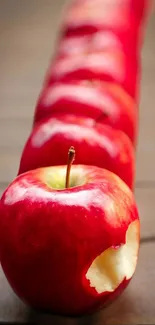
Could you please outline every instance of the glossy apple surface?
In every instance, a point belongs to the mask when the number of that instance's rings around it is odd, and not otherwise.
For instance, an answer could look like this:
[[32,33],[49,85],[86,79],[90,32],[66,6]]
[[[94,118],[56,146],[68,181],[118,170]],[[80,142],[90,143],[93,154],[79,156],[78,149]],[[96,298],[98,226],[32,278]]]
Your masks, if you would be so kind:
[[80,52],[86,53],[89,51],[101,51],[109,49],[117,50],[119,49],[123,49],[122,43],[116,34],[114,33],[110,30],[100,30],[95,33],[89,34],[68,36],[60,38],[56,51],[56,56],[59,57],[63,57],[79,55],[82,53]]
[[133,17],[132,13],[133,1],[125,0],[83,0],[85,1],[76,0],[68,6],[66,14],[64,18],[64,25],[71,29],[79,28],[83,24],[85,30],[94,25],[96,25],[100,28],[112,26],[115,28],[128,28],[130,21]]
[[105,82],[115,82],[119,84],[135,99],[137,92],[137,79],[139,72],[137,65],[137,60],[127,56],[125,54],[123,51],[118,49],[115,52],[112,48],[111,50],[99,51],[93,51],[86,53],[81,52],[81,54],[77,55],[69,56],[61,58],[55,58],[48,70],[46,78],[46,85],[51,85],[59,81],[77,80],[92,79],[98,79]]
[[35,111],[34,124],[49,116],[51,117],[60,114],[73,114],[77,116],[89,117],[100,122],[101,123],[106,124],[123,131],[128,135],[135,147],[137,135],[137,126],[138,122],[137,113],[138,110],[132,97],[127,94],[121,86],[111,83],[104,83],[95,80],[90,82],[86,80],[84,81],[75,81],[64,83],[60,82],[46,88],[42,92],[38,100]]
[[67,33],[72,33],[72,34],[77,32],[83,34],[88,32],[90,33],[97,30],[105,29],[110,28],[114,30],[114,31],[123,30],[127,31],[132,30],[133,26],[136,34],[141,24],[143,24],[145,21],[151,6],[151,1],[145,0],[83,0],[85,1],[76,0],[69,5],[64,18],[63,26]]
[[113,79],[117,78],[120,83],[124,76],[124,55],[121,50],[115,52],[111,50],[109,51],[97,51],[85,52],[81,51],[80,55],[76,56],[68,56],[61,58],[56,59],[49,69],[49,83],[51,83],[61,79],[64,80],[70,79],[75,77],[81,79],[79,78],[93,79],[95,74],[102,79],[106,76],[109,81],[113,80]]
[[126,56],[136,59],[139,54],[139,50],[141,46],[141,42],[140,42],[139,38],[141,34],[139,31],[139,34],[137,28],[134,24],[130,24],[127,29],[122,28],[120,29],[116,29],[113,27],[98,28],[94,26],[92,22],[92,27],[90,31],[86,29],[80,31],[77,27],[75,30],[65,31],[65,30],[60,34],[59,39],[57,46],[57,56],[65,56],[78,55],[81,49],[86,52],[100,51],[111,50],[109,49],[116,50],[122,50]]
[[78,164],[93,165],[108,169],[116,174],[127,183],[130,188],[133,188],[135,172],[135,162],[133,146],[130,140],[122,131],[116,130],[109,126],[103,125],[98,123],[94,123],[93,119],[77,117],[73,115],[64,115],[46,119],[37,125],[33,130],[24,148],[20,162],[19,173],[22,173],[26,171],[40,167],[52,166],[66,164],[66,153],[71,146],[74,146],[76,151],[76,163]]
[[61,314],[78,315],[92,312],[115,299],[127,285],[134,274],[137,262],[139,243],[139,218],[133,195],[123,181],[115,175],[105,170],[90,166],[72,165],[69,189],[64,189],[66,166],[44,168],[28,172],[21,175],[11,183],[4,193],[1,200],[1,216],[0,220],[1,242],[0,250],[2,267],[9,282],[16,294],[25,302],[34,308]]

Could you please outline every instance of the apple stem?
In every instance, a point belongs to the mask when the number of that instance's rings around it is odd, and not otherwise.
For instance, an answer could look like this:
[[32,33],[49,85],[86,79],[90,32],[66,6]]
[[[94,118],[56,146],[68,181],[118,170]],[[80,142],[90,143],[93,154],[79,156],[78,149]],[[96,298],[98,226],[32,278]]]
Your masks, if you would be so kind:
[[65,187],[68,188],[69,188],[70,174],[71,167],[73,162],[75,158],[75,150],[73,146],[71,146],[68,153],[68,161],[67,165],[66,180]]

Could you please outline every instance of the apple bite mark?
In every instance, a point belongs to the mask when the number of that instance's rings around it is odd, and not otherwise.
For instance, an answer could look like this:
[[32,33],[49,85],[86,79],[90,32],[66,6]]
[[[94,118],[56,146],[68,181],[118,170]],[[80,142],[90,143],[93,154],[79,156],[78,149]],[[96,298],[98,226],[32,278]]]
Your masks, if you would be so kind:
[[105,292],[112,292],[122,283],[124,279],[129,280],[131,279],[135,271],[137,262],[139,247],[139,221],[135,219],[129,226],[126,233],[126,243],[117,248],[113,247],[109,248],[105,251],[93,261],[86,274],[86,279],[89,280],[90,286],[94,288],[99,295]]

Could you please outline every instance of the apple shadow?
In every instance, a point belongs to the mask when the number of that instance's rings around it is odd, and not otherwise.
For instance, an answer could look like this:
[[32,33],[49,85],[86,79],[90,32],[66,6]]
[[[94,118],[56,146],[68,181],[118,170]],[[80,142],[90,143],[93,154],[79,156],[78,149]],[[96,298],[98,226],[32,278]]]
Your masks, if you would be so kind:
[[98,313],[92,314],[85,316],[75,317],[71,317],[65,316],[65,317],[57,315],[47,313],[36,311],[32,309],[29,308],[26,321],[28,324],[35,325],[52,325],[50,324],[57,325],[96,325],[98,322]]
[[105,308],[96,313],[85,316],[77,317],[64,317],[56,315],[44,313],[36,311],[29,309],[28,318],[27,320],[28,324],[35,325],[52,325],[50,324],[57,325],[102,325],[100,324],[109,325],[122,325],[126,324],[127,321],[128,324],[128,317],[131,310],[131,309],[134,310],[133,300],[131,296],[126,292],[114,302]]

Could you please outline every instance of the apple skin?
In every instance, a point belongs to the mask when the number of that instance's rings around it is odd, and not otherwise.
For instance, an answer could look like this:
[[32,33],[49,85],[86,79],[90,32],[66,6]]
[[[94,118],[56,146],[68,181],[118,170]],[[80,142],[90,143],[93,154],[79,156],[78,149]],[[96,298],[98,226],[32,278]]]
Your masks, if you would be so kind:
[[90,1],[88,0],[82,1],[77,0],[69,5],[63,22],[63,30],[69,35],[78,33],[82,34],[95,32],[98,30],[110,28],[115,32],[123,30],[126,32],[127,30],[134,31],[133,34],[137,34],[140,28],[145,22],[151,9],[152,5],[152,1],[146,0],[135,0],[127,1],[129,0],[113,1],[98,0]]
[[[71,188],[58,190],[58,183],[64,184],[64,178],[66,166],[62,166],[37,169],[18,176],[5,191],[1,199],[1,216],[0,220],[1,242],[0,251],[2,268],[11,286],[17,295],[25,302],[36,309],[66,315],[80,315],[93,312],[114,300],[125,288],[133,276],[136,266],[139,247],[139,217],[133,194],[123,181],[114,174],[106,170],[91,166],[73,165],[71,172],[71,182],[73,173],[77,178],[77,186]],[[100,293],[96,286],[92,286],[87,274],[93,261],[104,252],[110,248],[115,252],[126,243],[126,237],[127,231],[132,224],[134,235],[134,257],[132,261],[132,272],[128,275],[128,270],[124,270],[122,260],[121,276],[112,291],[104,291]],[[49,181],[55,182],[56,188],[50,188]],[[128,261],[130,268],[131,256]]]
[[113,83],[106,83],[94,80],[90,81],[87,80],[83,81],[74,81],[65,83],[59,82],[50,87],[44,88],[39,97],[36,107],[34,117],[34,124],[37,123],[46,117],[51,117],[60,114],[72,114],[83,117],[89,117],[99,121],[101,123],[109,125],[117,129],[121,130],[129,136],[134,146],[136,146],[138,117],[136,104],[132,97],[127,94],[121,86]]
[[76,151],[76,164],[92,165],[108,169],[118,175],[133,190],[135,173],[135,163],[134,150],[130,139],[122,131],[113,129],[112,127],[98,123],[95,123],[93,119],[87,118],[77,117],[73,115],[65,115],[44,119],[33,129],[25,145],[21,158],[18,175],[29,170],[41,167],[61,165],[62,164],[66,164],[66,154],[71,146],[74,146]]
[[96,26],[100,29],[104,27],[112,27],[116,29],[124,28],[126,29],[129,25],[129,21],[131,24],[131,17],[133,21],[131,13],[132,6],[131,8],[131,3],[127,0],[119,1],[93,0],[83,0],[85,1],[76,0],[68,6],[66,14],[64,18],[63,26],[67,29],[77,29],[83,26],[84,30],[89,30],[90,27]]
[[84,54],[81,50],[81,55],[76,56],[68,56],[63,58],[55,57],[48,69],[46,77],[45,82],[46,87],[60,81],[66,82],[71,80],[98,79],[105,82],[115,82],[121,85],[133,98],[137,98],[137,79],[139,75],[139,69],[137,59],[132,57],[133,56],[128,57],[123,51],[118,49],[114,51],[113,49],[109,50],[101,51],[96,51],[96,53],[93,49],[89,52]]
[[104,80],[118,82],[135,98],[138,90],[136,86],[136,82],[140,72],[139,62],[138,37],[135,31],[135,25],[129,27],[127,31],[122,28],[121,30],[117,31],[110,28],[101,29],[90,33],[86,29],[82,34],[74,33],[70,35],[65,34],[60,36],[55,56],[54,62],[50,64],[45,81],[45,84],[50,84],[58,80],[66,80],[74,78],[84,79],[85,78],[98,78]]
[[[64,78],[68,79],[73,77],[80,78],[97,78],[121,83],[124,88],[139,102],[139,90],[138,86],[141,76],[141,65],[139,61],[140,51],[143,41],[143,36],[144,32],[142,26],[149,12],[148,7],[150,6],[149,2],[145,0],[123,1],[96,1],[79,1],[79,0],[72,3],[67,10],[65,15],[57,51],[56,59],[49,68],[46,80],[47,83],[51,83],[61,78],[61,80]],[[64,76],[62,71],[67,64],[71,63],[71,56],[69,52],[74,56],[80,53],[80,47],[86,49],[89,35],[92,40],[98,32],[107,34],[108,32],[114,35],[117,39],[117,43],[121,43],[122,51],[125,55],[125,58],[121,57],[116,59],[117,63],[114,63],[115,59],[113,58],[106,59],[108,68],[107,71],[103,69],[101,64],[100,68],[101,72],[90,69],[86,69],[83,58],[83,64],[81,59],[72,59],[72,64],[81,65],[81,69],[73,71],[65,75]],[[58,60],[61,50],[59,53],[59,48],[65,44],[65,40],[68,44],[69,51],[61,51],[65,54],[69,55],[68,61],[64,59],[60,61]],[[111,39],[111,45],[113,49],[118,50],[120,46],[116,47]],[[91,51],[92,53],[96,51],[95,44],[91,43],[92,48]],[[99,60],[100,59],[94,56],[91,61]],[[76,43],[79,48],[76,52]],[[103,54],[103,59],[100,58],[101,61],[105,59]],[[109,68],[113,66],[113,69]],[[87,61],[86,56],[85,61]],[[88,58],[90,60],[89,55]]]
[[[139,61],[140,51],[143,41],[143,25],[150,10],[150,4],[147,0],[141,1],[126,1],[118,3],[118,1],[112,4],[106,1],[100,0],[98,6],[96,0],[93,7],[92,1],[76,1],[69,6],[66,14],[58,44],[54,62],[50,66],[45,81],[45,85],[61,80],[66,80],[74,78],[95,78],[121,83],[124,88],[128,91],[137,102],[139,102],[139,90],[138,86],[141,76],[141,65]],[[100,65],[95,72],[95,67],[85,66],[88,60],[93,62],[98,61],[107,61],[104,68]],[[103,52],[108,49],[116,52],[115,56],[109,52],[109,60],[104,54],[96,56],[97,52],[102,48]],[[75,70],[68,72],[63,69],[69,65],[75,65]],[[75,56],[80,55],[80,49],[86,53],[83,57],[75,58]],[[92,17],[87,9],[87,5],[91,4]],[[105,36],[109,33],[109,44]],[[101,10],[101,6],[106,7],[107,10]],[[116,18],[110,19],[108,15],[112,15]],[[76,66],[80,65],[80,69],[76,70]],[[99,33],[103,37],[96,37]],[[120,51],[124,56],[116,53]],[[105,11],[106,15],[102,16]],[[90,54],[86,54],[88,50]],[[67,51],[67,46],[70,50]],[[101,20],[99,17],[101,13]],[[67,61],[67,56],[69,56]]]
[[[117,37],[123,48],[123,51],[128,58],[131,62],[128,72],[132,69],[132,63],[136,62],[137,67],[138,71],[142,68],[139,64],[139,60],[140,50],[142,46],[144,37],[144,23],[146,23],[147,18],[149,14],[151,5],[149,1],[146,0],[122,1],[119,4],[117,0],[113,5],[107,1],[100,0],[98,6],[96,0],[94,2],[94,9],[91,1],[83,1],[85,2],[76,1],[70,5],[65,16],[60,37],[59,36],[60,44],[65,38],[69,39],[73,37],[86,36],[90,35],[94,35],[100,31],[107,33],[108,32],[113,33]],[[103,9],[100,7],[103,6]]]
[[90,34],[65,36],[64,37],[60,36],[56,51],[56,57],[63,58],[69,56],[77,55],[76,56],[81,54],[81,50],[83,53],[87,53],[87,52],[92,50],[96,52],[97,51],[101,51],[109,49],[117,50],[119,49],[123,49],[122,43],[118,36],[110,30],[99,30],[94,33]]

